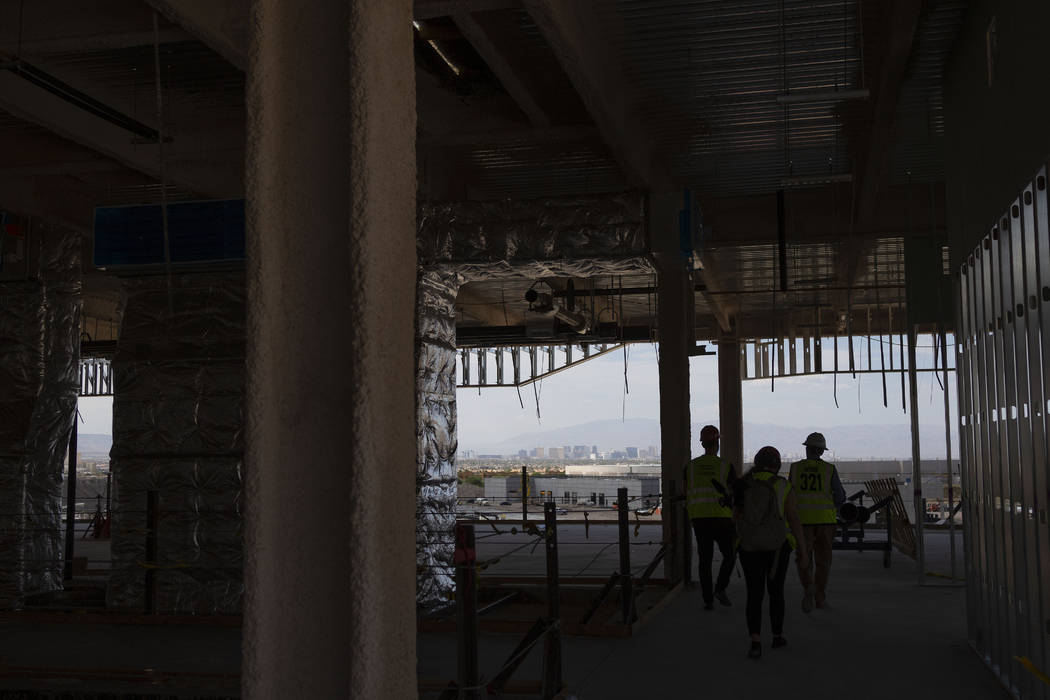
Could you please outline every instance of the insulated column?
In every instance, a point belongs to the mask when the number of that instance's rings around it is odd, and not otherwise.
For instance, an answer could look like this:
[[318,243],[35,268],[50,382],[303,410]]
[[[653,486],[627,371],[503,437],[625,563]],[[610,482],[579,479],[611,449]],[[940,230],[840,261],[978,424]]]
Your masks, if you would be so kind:
[[246,492],[246,579],[243,692],[249,698],[415,698],[415,461],[414,305],[416,278],[415,229],[415,105],[411,1],[317,0],[305,12],[299,0],[257,0],[253,5],[253,35],[248,80],[248,424]]
[[416,331],[416,391],[417,499],[416,524],[417,601],[422,611],[433,612],[448,607],[452,602],[455,589],[455,575],[451,567],[454,550],[457,486],[456,454],[457,446],[456,409],[456,349],[455,304],[460,282],[459,275],[453,272],[421,271],[418,277]]
[[63,554],[61,528],[62,473],[77,397],[80,318],[80,236],[36,223],[23,228],[23,275],[11,275],[9,258],[8,278],[0,284],[0,481],[0,608],[19,607],[24,595],[60,589],[62,585]]

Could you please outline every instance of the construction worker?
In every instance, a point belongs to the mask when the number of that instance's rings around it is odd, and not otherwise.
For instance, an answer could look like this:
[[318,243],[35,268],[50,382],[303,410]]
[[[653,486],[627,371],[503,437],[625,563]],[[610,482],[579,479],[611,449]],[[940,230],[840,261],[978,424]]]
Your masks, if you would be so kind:
[[748,656],[756,659],[762,656],[761,627],[763,596],[768,589],[770,600],[770,615],[773,649],[787,645],[783,632],[785,612],[784,584],[792,548],[797,548],[796,561],[800,567],[808,566],[808,553],[798,515],[795,493],[790,482],[778,476],[782,459],[775,448],[766,445],[756,454],[753,469],[738,482],[734,497],[734,514],[740,541],[740,559],[747,587],[746,617],[751,640]]
[[808,435],[803,444],[806,448],[807,459],[792,463],[790,470],[790,480],[797,494],[799,512],[808,551],[812,553],[811,561],[804,566],[799,562],[799,574],[804,590],[801,609],[808,614],[814,607],[827,609],[826,592],[832,558],[832,546],[836,528],[836,515],[838,508],[845,500],[845,493],[835,466],[823,460],[821,456],[827,449],[825,437],[819,431]]
[[[688,466],[686,476],[688,513],[695,535],[699,557],[699,577],[705,610],[712,610],[714,598],[723,606],[730,606],[731,602],[725,591],[729,583],[735,560],[735,534],[730,507],[719,502],[724,499],[711,481],[717,481],[728,493],[736,476],[733,466],[724,463],[718,455],[719,447],[719,431],[714,425],[702,427],[700,436],[704,454],[692,460]],[[722,559],[716,583],[712,585],[712,567],[714,546],[717,542]]]

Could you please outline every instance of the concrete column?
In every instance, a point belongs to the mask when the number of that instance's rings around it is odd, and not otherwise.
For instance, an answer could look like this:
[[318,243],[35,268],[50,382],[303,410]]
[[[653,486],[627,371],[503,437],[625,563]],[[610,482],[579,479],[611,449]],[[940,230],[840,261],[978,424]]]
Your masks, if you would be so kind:
[[246,584],[243,689],[247,698],[416,698],[414,521],[415,501],[414,381],[415,197],[415,107],[411,0],[315,0],[306,12],[298,0],[256,0],[248,88],[248,285],[249,293]]
[[742,388],[740,344],[736,339],[724,338],[719,341],[717,349],[719,390],[719,427],[721,438],[720,453],[724,460],[735,465],[739,474],[744,471],[742,404]]
[[[678,252],[678,213],[681,193],[655,193],[650,196],[650,215],[649,230],[658,270],[658,321],[662,493],[680,496],[684,493],[685,468],[691,457],[690,423],[689,348],[694,345],[692,315],[692,283],[685,264]],[[670,544],[670,556],[665,559],[665,576],[674,582],[681,580],[686,571],[693,542],[684,528],[685,514],[684,500],[669,501],[665,496],[663,504],[663,541]]]

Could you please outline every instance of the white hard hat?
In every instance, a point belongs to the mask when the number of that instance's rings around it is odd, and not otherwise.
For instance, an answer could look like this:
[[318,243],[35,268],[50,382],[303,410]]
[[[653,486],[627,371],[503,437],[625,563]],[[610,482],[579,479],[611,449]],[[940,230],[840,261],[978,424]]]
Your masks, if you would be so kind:
[[819,448],[827,451],[827,446],[825,438],[820,432],[814,432],[809,434],[803,444],[805,446]]

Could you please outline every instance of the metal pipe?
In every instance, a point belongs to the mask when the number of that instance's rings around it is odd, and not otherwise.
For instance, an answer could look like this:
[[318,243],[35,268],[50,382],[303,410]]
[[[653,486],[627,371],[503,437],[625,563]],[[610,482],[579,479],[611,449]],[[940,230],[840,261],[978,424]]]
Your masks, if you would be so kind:
[[478,654],[477,575],[474,568],[476,556],[474,526],[467,524],[456,524],[456,555],[454,559],[456,566],[456,616],[459,698],[463,700],[480,700]]
[[622,487],[617,490],[618,498],[618,513],[620,574],[622,594],[622,607],[623,625],[632,625],[634,607],[632,577],[630,558],[629,523],[629,512],[628,491],[626,487]]
[[915,519],[917,554],[917,576],[919,585],[923,585],[925,581],[925,557],[923,535],[925,514],[923,506],[921,475],[921,456],[919,431],[917,374],[915,370],[916,360],[916,336],[915,327],[909,323],[908,334],[908,363],[910,416],[912,459],[913,502],[915,513]]
[[945,324],[940,324],[941,352],[941,361],[943,373],[944,413],[945,424],[946,462],[948,478],[948,492],[949,504],[948,508],[949,520],[950,554],[950,568],[952,579],[956,577],[956,552],[954,520],[954,478],[952,464],[950,402],[948,378],[947,345]]
[[777,220],[778,234],[777,239],[778,247],[779,277],[780,291],[786,292],[788,284],[787,277],[786,223],[785,202],[785,193],[783,189],[777,189]]
[[545,526],[545,542],[548,608],[547,613],[549,629],[545,637],[544,646],[543,698],[553,698],[562,690],[562,671],[560,625],[560,600],[559,579],[560,575],[558,559],[556,508],[554,502],[548,502],[544,504]]
[[76,477],[78,430],[76,409],[74,409],[73,424],[69,440],[68,455],[67,494],[65,537],[64,581],[71,581],[73,577],[73,562],[75,538]]

